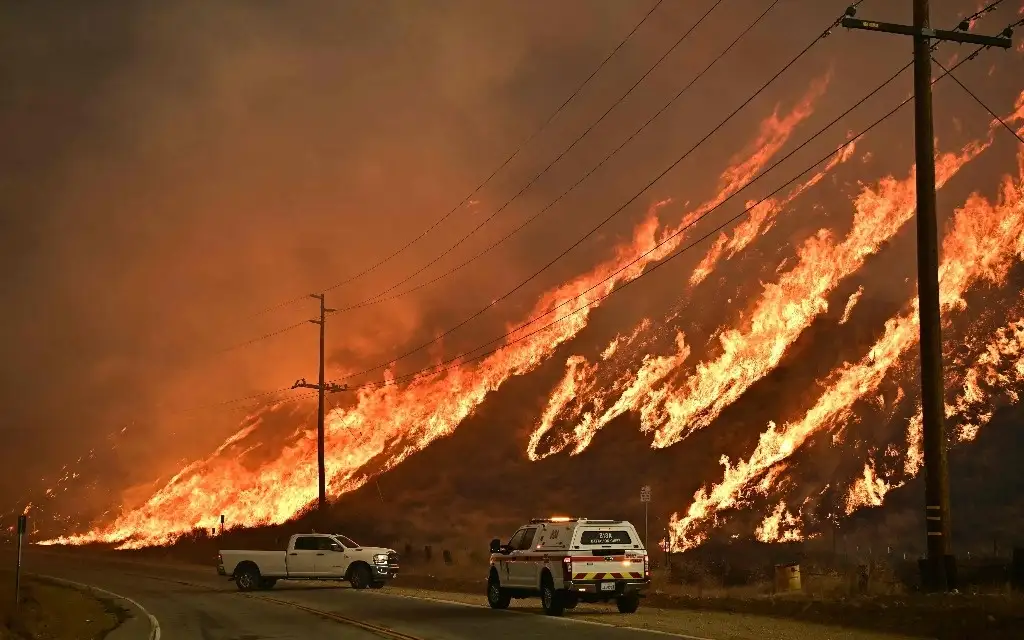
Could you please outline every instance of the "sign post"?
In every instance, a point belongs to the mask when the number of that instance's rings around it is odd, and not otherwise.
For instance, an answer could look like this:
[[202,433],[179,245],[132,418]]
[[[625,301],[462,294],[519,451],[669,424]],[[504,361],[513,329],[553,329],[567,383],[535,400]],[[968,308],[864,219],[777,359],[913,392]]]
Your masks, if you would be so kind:
[[644,485],[641,489],[641,500],[644,504],[645,516],[645,549],[649,550],[648,529],[648,506],[651,501],[651,489],[650,485]]
[[15,610],[17,611],[20,607],[20,578],[22,562],[22,556],[23,542],[27,527],[27,515],[20,515],[18,519],[17,530],[18,537],[17,544],[17,562],[15,574]]

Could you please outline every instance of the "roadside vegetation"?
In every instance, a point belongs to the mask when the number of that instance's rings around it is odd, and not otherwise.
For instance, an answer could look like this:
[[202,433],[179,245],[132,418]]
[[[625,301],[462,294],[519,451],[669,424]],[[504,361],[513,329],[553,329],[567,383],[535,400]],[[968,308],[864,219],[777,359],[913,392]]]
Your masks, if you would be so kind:
[[0,571],[0,640],[101,640],[124,620],[126,613],[114,603],[102,600],[82,591],[35,578],[23,576],[20,595],[20,605],[16,610],[14,598],[14,572]]

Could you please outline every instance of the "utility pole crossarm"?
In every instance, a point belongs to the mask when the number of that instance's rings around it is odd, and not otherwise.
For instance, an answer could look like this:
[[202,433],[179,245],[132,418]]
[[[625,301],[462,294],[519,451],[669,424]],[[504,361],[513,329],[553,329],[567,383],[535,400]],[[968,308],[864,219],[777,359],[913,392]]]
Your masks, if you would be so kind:
[[944,30],[918,27],[893,23],[872,21],[849,17],[844,17],[841,22],[841,26],[852,29],[857,29],[904,35],[924,37],[932,39],[1007,49],[1012,48],[1012,30],[1008,29],[998,36],[990,36],[974,34],[956,30]]

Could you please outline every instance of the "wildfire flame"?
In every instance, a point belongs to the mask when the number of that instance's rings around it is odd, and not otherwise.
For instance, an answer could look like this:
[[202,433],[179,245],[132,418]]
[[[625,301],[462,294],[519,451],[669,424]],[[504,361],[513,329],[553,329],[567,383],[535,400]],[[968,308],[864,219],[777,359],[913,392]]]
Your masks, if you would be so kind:
[[[567,359],[565,375],[552,392],[527,445],[527,456],[535,461],[568,448],[575,455],[587,449],[598,430],[623,413],[636,412],[655,449],[669,447],[710,424],[756,382],[772,372],[805,329],[828,310],[828,297],[903,227],[914,214],[914,170],[902,178],[889,177],[862,189],[854,202],[853,225],[841,241],[828,229],[820,229],[776,268],[777,281],[768,284],[737,327],[718,330],[721,352],[681,374],[694,348],[682,331],[674,332],[674,350],[664,355],[646,354],[634,371],[611,366],[624,349],[642,345],[653,330],[650,320],[611,341],[594,364],[579,355]],[[587,327],[591,312],[610,291],[639,277],[647,267],[677,251],[687,237],[681,231],[736,193],[778,153],[799,125],[811,115],[829,80],[817,80],[791,111],[780,117],[778,107],[761,125],[757,139],[721,174],[716,195],[683,215],[675,227],[661,224],[672,201],[655,202],[630,239],[592,270],[541,296],[528,317],[537,320],[560,308],[565,319],[538,332],[530,325],[509,334],[506,346],[474,365],[466,363],[414,379],[406,384],[359,388],[352,406],[331,410],[326,420],[328,492],[334,496],[353,491],[436,440],[448,436],[508,379],[532,372]],[[56,538],[45,543],[78,544],[104,541],[128,548],[168,543],[197,527],[216,528],[222,513],[229,527],[279,523],[294,517],[316,499],[316,434],[301,431],[271,460],[254,470],[246,467],[238,454],[262,423],[257,415],[206,458],[187,465],[143,504],[84,534]],[[800,420],[768,425],[748,459],[734,462],[723,456],[724,473],[721,482],[699,489],[686,513],[672,516],[669,543],[677,550],[701,544],[731,509],[778,490],[791,458],[813,436],[840,433],[858,401],[879,399],[879,387],[918,340],[916,299],[886,323],[883,334],[859,362],[843,364],[826,378],[820,396]],[[979,283],[1002,284],[1015,259],[1024,258],[1024,150],[1018,156],[1017,176],[1005,178],[996,204],[974,194],[956,212],[943,244],[940,297],[946,316],[965,308],[964,294]],[[949,411],[966,417],[956,438],[968,442],[991,416],[982,409],[993,388],[1024,381],[1024,320],[1004,328],[963,377],[963,388]],[[766,200],[729,234],[719,236],[685,282],[690,290],[775,225],[781,212],[855,153],[850,143],[817,173],[778,200]],[[900,483],[870,461],[846,493],[845,510],[878,505]],[[775,505],[753,533],[762,541],[801,540],[805,520],[775,496],[769,504]],[[992,145],[993,128],[988,138],[937,157],[937,183],[943,185]],[[909,420],[903,474],[911,477],[920,470],[920,415]],[[864,292],[863,286],[848,299],[840,324],[845,323]],[[616,375],[603,387],[597,383],[599,367]],[[1013,117],[1024,119],[1024,93]]]
[[[748,460],[735,463],[723,458],[724,478],[719,484],[698,490],[685,516],[674,514],[670,526],[674,548],[690,548],[707,538],[706,528],[716,523],[722,510],[738,506],[752,490],[757,478],[775,465],[783,462],[815,434],[835,428],[851,416],[853,403],[875,391],[889,372],[918,339],[917,298],[910,302],[910,310],[887,321],[884,333],[859,363],[844,365],[829,375],[827,385],[817,402],[800,420],[780,426],[771,422]],[[965,308],[963,294],[980,280],[1002,285],[1014,258],[1024,258],[1024,149],[1018,153],[1018,175],[1004,179],[998,201],[995,205],[975,193],[955,212],[952,229],[943,242],[943,259],[940,269],[940,303],[944,313]],[[1018,101],[1018,118],[1024,103],[1023,93]]]
[[[328,491],[335,495],[355,490],[376,474],[386,472],[437,439],[450,435],[486,397],[510,378],[532,372],[562,344],[583,330],[600,298],[619,285],[639,277],[647,266],[668,256],[686,240],[681,231],[743,187],[783,147],[798,124],[812,114],[811,104],[823,93],[828,77],[815,82],[791,114],[780,119],[776,108],[761,129],[755,145],[724,172],[717,195],[689,214],[674,228],[659,229],[658,212],[670,204],[666,199],[651,207],[645,220],[636,227],[631,241],[619,247],[614,256],[583,275],[543,295],[529,316],[536,319],[563,305],[562,316],[577,308],[583,311],[534,334],[535,327],[526,327],[508,336],[509,345],[473,366],[467,365],[416,379],[402,388],[395,385],[360,389],[355,407],[331,411],[326,420]],[[275,461],[254,471],[244,468],[239,458],[219,455],[248,434],[240,432],[210,457],[190,465],[137,509],[122,514],[111,524],[82,535],[57,538],[48,543],[118,542],[122,549],[166,543],[197,527],[215,528],[222,513],[231,526],[281,523],[294,516],[314,500],[317,475],[314,435],[308,433],[283,449]]]
[[[721,330],[718,335],[724,352],[717,359],[697,365],[695,373],[681,385],[663,382],[684,362],[690,351],[681,349],[676,355],[645,359],[633,382],[622,391],[619,400],[610,404],[601,394],[594,398],[582,398],[599,406],[611,406],[602,414],[586,413],[573,430],[577,434],[575,452],[585,449],[598,430],[629,409],[640,412],[642,429],[654,432],[654,447],[669,447],[693,432],[711,424],[725,408],[740,398],[751,385],[775,369],[788,349],[815,318],[828,311],[827,297],[843,279],[853,274],[911,218],[915,209],[915,177],[913,171],[901,181],[891,177],[882,179],[875,190],[865,186],[855,202],[854,225],[843,242],[837,243],[828,229],[821,229],[799,249],[796,264],[773,284],[768,284],[742,329]],[[961,152],[938,155],[936,162],[937,185],[946,184],[960,169],[991,146],[990,140],[970,143]],[[537,432],[551,432],[552,422],[540,422]],[[546,455],[556,452],[566,445],[554,443]],[[531,458],[538,456],[531,448]]]

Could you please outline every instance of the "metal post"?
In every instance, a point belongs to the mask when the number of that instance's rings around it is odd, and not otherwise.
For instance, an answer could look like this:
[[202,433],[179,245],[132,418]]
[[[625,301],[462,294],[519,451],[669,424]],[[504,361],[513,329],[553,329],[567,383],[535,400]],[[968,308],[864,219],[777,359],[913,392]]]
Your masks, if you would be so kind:
[[648,523],[648,506],[651,500],[651,488],[648,484],[641,488],[641,500],[644,504],[645,515],[644,530],[645,536],[644,543],[645,549],[649,552]]
[[17,531],[18,538],[17,543],[17,561],[15,575],[15,589],[14,593],[15,601],[15,611],[18,611],[20,607],[20,582],[22,563],[22,555],[24,538],[27,528],[27,515],[18,516]]
[[220,535],[223,535],[225,523],[225,515],[221,513],[220,518]]

